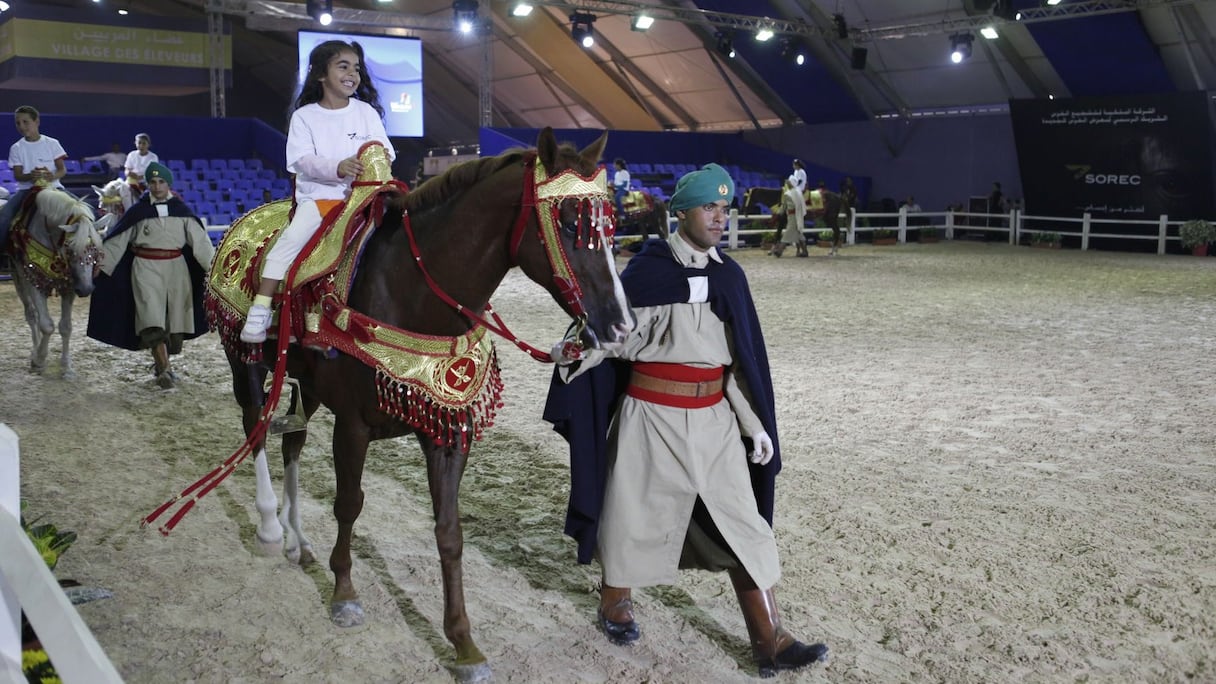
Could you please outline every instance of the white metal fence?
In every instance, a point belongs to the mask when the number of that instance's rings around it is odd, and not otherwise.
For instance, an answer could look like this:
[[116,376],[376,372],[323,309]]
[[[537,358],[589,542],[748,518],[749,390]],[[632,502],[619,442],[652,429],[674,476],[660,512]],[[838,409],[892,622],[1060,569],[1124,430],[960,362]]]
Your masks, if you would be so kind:
[[[898,212],[856,212],[848,225],[847,244],[856,244],[858,235],[869,234],[872,238],[877,231],[890,231],[900,244],[908,242],[910,232],[928,228],[935,228],[944,239],[956,239],[961,232],[998,235],[1007,240],[1009,244],[1019,244],[1037,234],[1053,233],[1065,237],[1079,238],[1079,249],[1088,250],[1092,238],[1156,242],[1156,254],[1166,254],[1168,244],[1179,242],[1178,228],[1184,221],[1171,219],[1165,214],[1154,220],[1098,219],[1086,213],[1079,217],[1061,217],[1030,215],[1016,210],[1000,214],[954,211],[909,213],[902,209]],[[732,208],[727,231],[722,238],[731,249],[748,245],[748,236],[759,236],[772,231],[770,214],[742,215]],[[824,228],[819,221],[815,228],[803,231],[806,236],[815,236]],[[1112,232],[1112,228],[1119,226],[1140,227],[1126,232]],[[668,214],[669,230],[675,230],[677,223],[674,215]]]

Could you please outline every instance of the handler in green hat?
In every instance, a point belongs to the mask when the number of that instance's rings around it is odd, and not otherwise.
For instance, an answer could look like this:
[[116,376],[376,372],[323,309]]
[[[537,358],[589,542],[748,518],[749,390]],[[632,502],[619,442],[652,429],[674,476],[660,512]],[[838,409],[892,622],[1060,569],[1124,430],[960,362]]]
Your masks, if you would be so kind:
[[202,304],[204,278],[213,259],[214,249],[204,226],[179,197],[172,194],[173,171],[158,162],[151,162],[144,171],[148,191],[130,208],[104,238],[100,271],[110,277],[99,278],[91,300],[87,336],[108,344],[132,350],[150,349],[154,362],[153,371],[157,385],[165,389],[175,387],[178,377],[171,369],[170,356],[181,353],[183,341],[206,333],[208,329]]
[[[620,275],[638,325],[618,348],[581,351],[567,339],[552,349],[559,366],[544,415],[570,443],[572,488],[565,531],[579,541],[579,562],[600,559],[603,577],[597,623],[611,642],[623,646],[641,638],[631,599],[631,588],[675,583],[680,567],[727,571],[744,616],[760,676],[800,668],[827,658],[828,646],[801,642],[783,628],[773,590],[781,574],[772,526],[774,480],[780,468],[774,398],[765,343],[744,273],[737,263],[719,249],[735,184],[723,167],[710,163],[680,179],[668,205],[679,219],[679,229],[665,240],[649,240]],[[621,398],[605,397],[617,377],[629,377]]]

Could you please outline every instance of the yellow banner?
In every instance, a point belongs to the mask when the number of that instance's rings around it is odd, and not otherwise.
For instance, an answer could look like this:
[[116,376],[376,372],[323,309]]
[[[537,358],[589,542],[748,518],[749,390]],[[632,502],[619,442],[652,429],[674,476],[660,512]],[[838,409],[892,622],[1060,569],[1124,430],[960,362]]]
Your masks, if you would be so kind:
[[[206,69],[210,67],[207,34],[201,32],[95,25],[19,18],[15,17],[0,27],[0,61],[12,57],[82,61],[112,64],[157,66]],[[221,61],[224,69],[231,69],[231,36],[223,35],[221,46]]]

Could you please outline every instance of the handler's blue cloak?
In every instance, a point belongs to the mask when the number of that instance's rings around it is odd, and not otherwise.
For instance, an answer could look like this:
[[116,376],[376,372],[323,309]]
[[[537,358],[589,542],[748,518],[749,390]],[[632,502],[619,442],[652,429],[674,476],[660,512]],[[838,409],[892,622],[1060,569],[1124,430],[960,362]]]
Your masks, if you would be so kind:
[[[132,252],[127,250],[109,276],[99,274],[90,301],[87,336],[110,345],[135,351],[140,349],[140,340],[135,328],[135,302],[131,276]],[[183,335],[183,339],[191,339],[209,332],[203,302],[205,273],[198,264],[189,245],[183,245],[182,252],[189,270],[192,289],[194,321],[194,333]],[[146,219],[154,218],[158,215],[149,193],[145,193],[107,234],[104,240],[108,241]],[[167,203],[169,216],[191,218],[203,225],[178,196],[171,196]]]
[[[764,466],[748,463],[759,513],[772,525],[774,501],[775,478],[781,467],[772,383],[765,344],[745,275],[736,262],[722,253],[722,264],[711,259],[705,269],[684,268],[674,256],[665,240],[649,240],[621,273],[621,279],[632,306],[643,307],[688,302],[689,294],[688,277],[708,276],[710,308],[732,331],[736,366],[745,379],[754,403],[754,408],[774,446],[774,457]],[[629,363],[616,361],[600,364],[566,384],[554,372],[543,416],[570,445],[571,489],[564,532],[578,541],[578,562],[590,563],[597,543],[598,525],[607,474],[607,435],[611,420],[629,379]],[[752,449],[751,439],[743,439],[748,454]]]

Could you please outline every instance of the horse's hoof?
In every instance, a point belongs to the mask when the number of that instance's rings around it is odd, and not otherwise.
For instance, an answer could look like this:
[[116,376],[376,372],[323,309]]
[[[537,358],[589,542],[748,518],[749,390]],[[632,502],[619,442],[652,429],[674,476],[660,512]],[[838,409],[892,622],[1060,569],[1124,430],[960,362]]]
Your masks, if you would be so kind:
[[350,628],[364,625],[365,617],[363,609],[359,601],[340,601],[331,604],[331,620],[337,626],[343,628]]
[[306,545],[299,548],[297,563],[302,567],[306,567],[316,563],[316,557],[314,554],[311,546]]
[[456,664],[451,667],[452,673],[458,682],[476,682],[489,681],[492,677],[492,670],[486,662],[474,664]]
[[255,537],[256,547],[258,554],[267,557],[277,557],[283,554],[283,540],[281,536],[278,540],[265,540],[255,533]]

